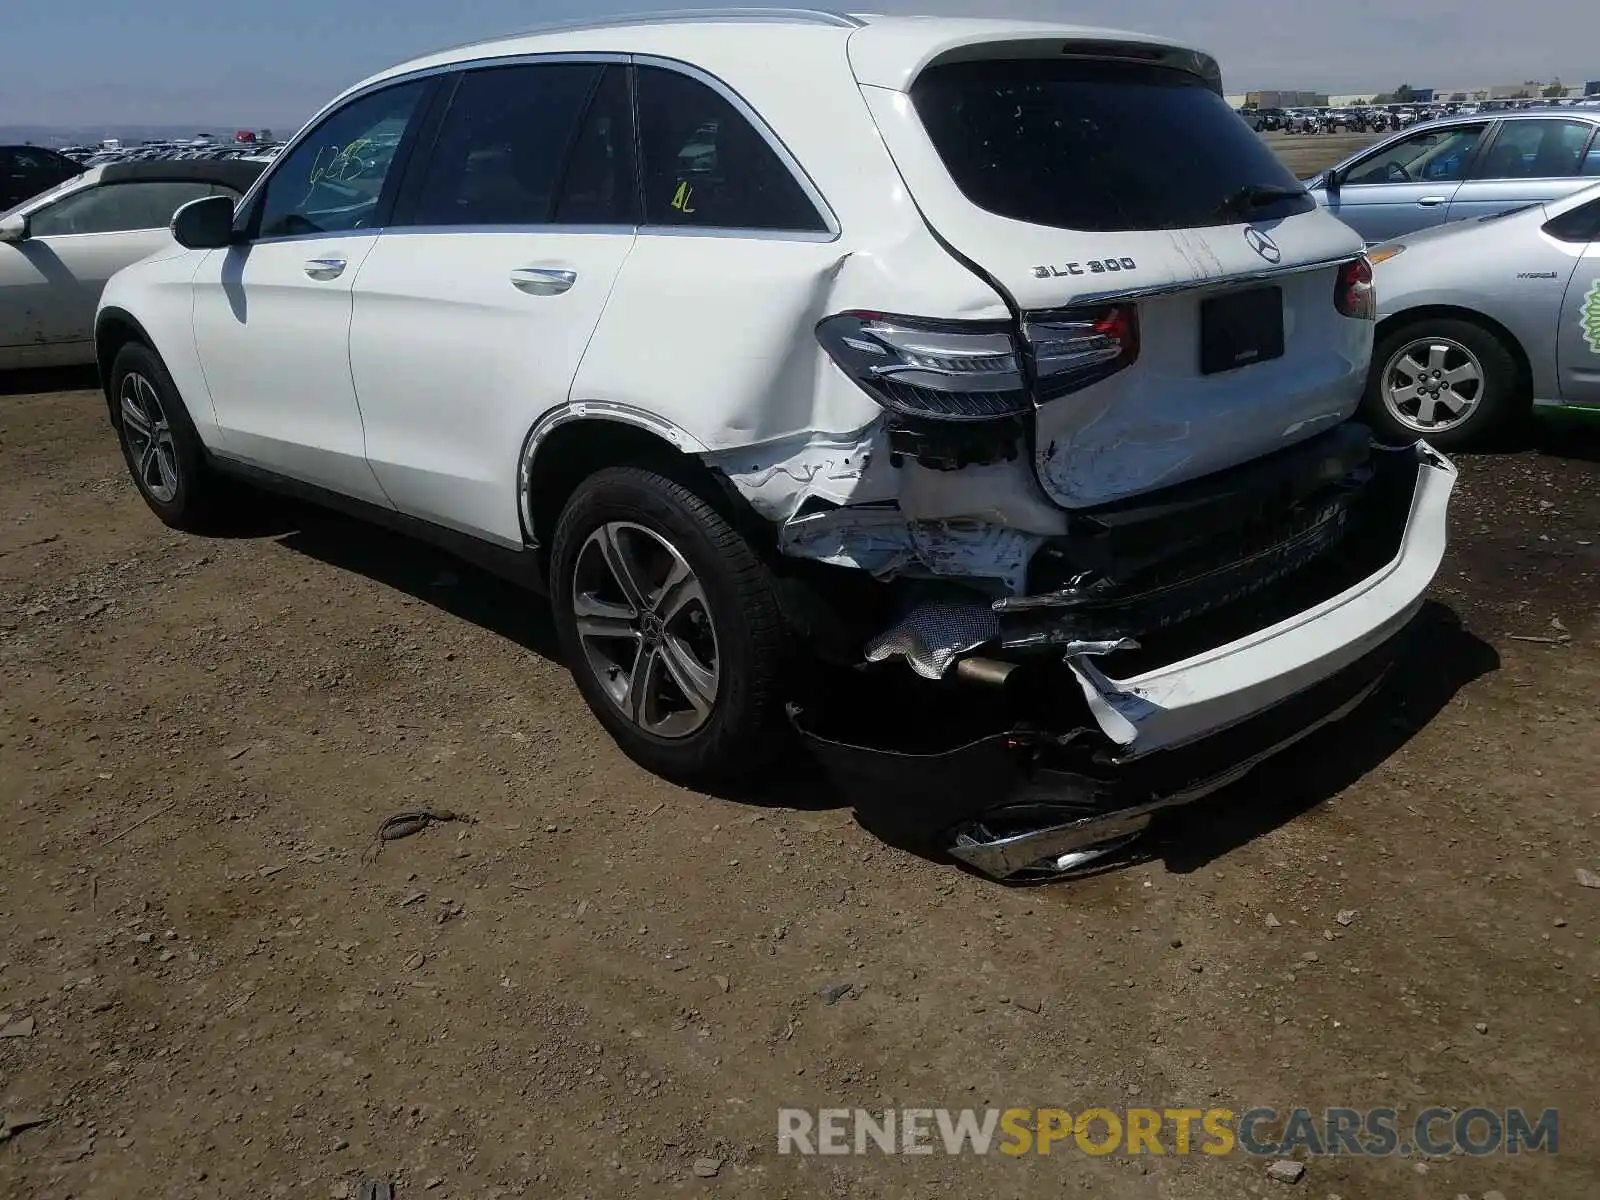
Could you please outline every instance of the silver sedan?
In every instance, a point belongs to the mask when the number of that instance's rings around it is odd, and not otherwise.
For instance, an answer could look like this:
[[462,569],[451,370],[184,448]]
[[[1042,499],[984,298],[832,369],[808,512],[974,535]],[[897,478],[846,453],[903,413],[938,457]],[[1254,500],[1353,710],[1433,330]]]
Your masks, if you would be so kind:
[[1365,419],[1385,437],[1408,440],[1421,436],[1444,450],[1482,442],[1536,406],[1600,407],[1600,185],[1561,199],[1429,230],[1372,248],[1379,317],[1372,369],[1362,407]]

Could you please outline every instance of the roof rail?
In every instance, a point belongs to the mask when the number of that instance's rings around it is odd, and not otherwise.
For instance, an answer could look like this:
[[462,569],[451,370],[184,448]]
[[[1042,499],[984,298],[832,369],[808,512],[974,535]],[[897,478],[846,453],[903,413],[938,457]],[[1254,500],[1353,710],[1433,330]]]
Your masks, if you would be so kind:
[[868,22],[856,16],[820,9],[769,7],[729,7],[725,8],[694,8],[618,14],[542,24],[442,48],[432,53],[446,53],[524,36],[643,25],[655,25],[691,22],[735,22],[808,24],[850,29],[862,28]]

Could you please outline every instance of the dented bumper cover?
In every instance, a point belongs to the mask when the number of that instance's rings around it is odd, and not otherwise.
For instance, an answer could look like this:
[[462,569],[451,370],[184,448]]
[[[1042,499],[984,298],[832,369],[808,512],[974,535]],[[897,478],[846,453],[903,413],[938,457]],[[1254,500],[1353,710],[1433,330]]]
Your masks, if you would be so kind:
[[1086,654],[1067,658],[1097,725],[1128,759],[1181,746],[1216,733],[1286,699],[1349,666],[1395,635],[1417,612],[1440,565],[1446,545],[1447,506],[1458,473],[1453,464],[1420,442],[1416,448],[1416,479],[1398,553],[1381,569],[1319,604],[1228,643],[1129,678],[1111,678]]

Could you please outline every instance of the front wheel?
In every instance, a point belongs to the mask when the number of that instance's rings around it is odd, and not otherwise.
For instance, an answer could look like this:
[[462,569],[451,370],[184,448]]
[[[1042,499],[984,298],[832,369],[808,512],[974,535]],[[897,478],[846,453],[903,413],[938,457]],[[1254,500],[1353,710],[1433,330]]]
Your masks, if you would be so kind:
[[1473,323],[1451,318],[1430,318],[1395,329],[1378,341],[1362,406],[1365,420],[1381,435],[1394,442],[1423,438],[1443,451],[1484,444],[1527,408],[1518,365],[1509,348],[1495,335]]
[[180,394],[159,354],[145,344],[129,343],[116,354],[110,377],[113,421],[131,475],[145,504],[168,526],[190,532],[214,532],[233,516],[233,487],[213,470]]
[[650,771],[677,782],[703,786],[750,774],[784,749],[783,689],[789,676],[788,650],[779,606],[766,565],[730,523],[697,492],[653,470],[609,467],[584,480],[564,507],[553,541],[550,582],[558,638],[576,682],[590,708],[628,756]]

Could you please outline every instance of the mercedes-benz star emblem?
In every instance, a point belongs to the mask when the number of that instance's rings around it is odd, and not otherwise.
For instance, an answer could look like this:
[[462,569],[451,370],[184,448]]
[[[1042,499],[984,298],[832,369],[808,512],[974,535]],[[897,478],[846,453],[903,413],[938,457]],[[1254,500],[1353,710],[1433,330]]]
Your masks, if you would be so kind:
[[1272,238],[1264,232],[1253,227],[1247,227],[1244,232],[1244,236],[1247,243],[1257,254],[1270,263],[1276,264],[1282,259],[1282,252]]

